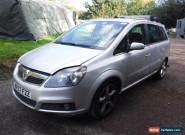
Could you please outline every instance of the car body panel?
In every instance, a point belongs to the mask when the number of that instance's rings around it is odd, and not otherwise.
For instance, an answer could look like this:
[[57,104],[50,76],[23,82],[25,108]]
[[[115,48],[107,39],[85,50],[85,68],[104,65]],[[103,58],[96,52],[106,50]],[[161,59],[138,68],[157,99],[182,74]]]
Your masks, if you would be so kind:
[[164,41],[162,42],[161,42],[149,45],[150,47],[150,51],[151,49],[150,54],[151,54],[150,59],[149,66],[150,64],[150,73],[154,71],[154,70],[158,70],[159,68],[162,64],[162,63],[169,55],[170,45],[169,47],[170,42],[168,41]]
[[127,85],[131,84],[132,83],[133,83],[141,78],[142,78],[148,74],[149,72],[149,60],[150,48],[147,46],[145,46],[145,48],[141,50],[135,50],[125,54],[126,56],[127,54],[127,64],[126,62],[127,68],[127,72],[126,70],[127,78]]
[[[80,47],[68,46],[60,44],[51,43],[49,44],[33,50],[27,53],[20,58],[18,62],[19,62],[25,66],[30,68],[33,69],[51,74],[52,74],[59,70],[67,67],[76,66],[80,65],[86,61],[94,57],[100,53],[101,53],[102,50],[98,50],[85,48]],[[70,54],[69,52],[70,50]]]

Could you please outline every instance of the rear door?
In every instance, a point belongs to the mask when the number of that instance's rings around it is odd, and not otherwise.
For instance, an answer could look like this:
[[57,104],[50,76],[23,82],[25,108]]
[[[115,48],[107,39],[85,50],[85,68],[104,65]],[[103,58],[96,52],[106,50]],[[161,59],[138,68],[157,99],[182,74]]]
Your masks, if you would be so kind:
[[149,58],[150,71],[149,72],[151,73],[158,70],[160,67],[162,63],[162,62],[164,59],[166,51],[166,48],[169,43],[167,39],[167,37],[164,31],[163,27],[157,26],[158,25],[148,24],[147,27],[148,42],[147,46],[151,47],[150,48],[150,54],[151,56]]

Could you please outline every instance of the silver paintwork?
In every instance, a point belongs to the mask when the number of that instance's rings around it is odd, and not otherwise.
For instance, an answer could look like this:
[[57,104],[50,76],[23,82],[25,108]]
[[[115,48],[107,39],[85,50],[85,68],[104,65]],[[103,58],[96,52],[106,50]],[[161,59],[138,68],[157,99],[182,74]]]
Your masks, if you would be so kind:
[[[49,44],[33,50],[27,53],[21,57],[18,61],[27,67],[51,74],[52,74],[59,70],[63,68],[68,67],[79,65],[88,60],[94,57],[103,51],[101,50],[96,50],[84,48],[76,47],[72,46],[68,46],[51,43],[49,43]],[[69,52],[70,50],[70,54]]]
[[[107,79],[111,77],[116,77],[120,79],[122,88],[121,92],[143,80],[147,78],[157,72],[165,58],[169,57],[170,51],[170,41],[168,40],[161,42],[155,44],[155,46],[149,45],[145,46],[144,49],[121,53],[116,55],[112,55],[116,47],[129,31],[133,27],[138,24],[151,24],[158,25],[164,28],[164,26],[158,23],[145,20],[125,19],[110,19],[110,21],[120,21],[129,23],[124,30],[120,33],[112,44],[105,50],[96,50],[84,48],[68,46],[63,46],[52,43],[39,48],[27,53],[20,58],[16,67],[14,71],[13,78],[13,82],[15,82],[24,88],[31,91],[32,95],[31,99],[36,101],[37,103],[34,108],[28,105],[23,102],[14,94],[17,99],[25,105],[33,109],[40,111],[55,113],[70,114],[76,114],[84,112],[89,110],[93,97],[98,87]],[[42,86],[39,86],[27,83],[21,80],[17,73],[18,68],[19,64],[21,64],[32,69],[48,73],[52,75],[59,70],[69,67],[82,65],[87,67],[87,73],[81,81],[77,86],[70,87],[54,88],[45,88],[44,86],[47,81],[50,77],[46,81]],[[74,102],[76,106],[76,111],[56,111],[44,110],[40,109],[41,103],[68,103],[70,102]]]

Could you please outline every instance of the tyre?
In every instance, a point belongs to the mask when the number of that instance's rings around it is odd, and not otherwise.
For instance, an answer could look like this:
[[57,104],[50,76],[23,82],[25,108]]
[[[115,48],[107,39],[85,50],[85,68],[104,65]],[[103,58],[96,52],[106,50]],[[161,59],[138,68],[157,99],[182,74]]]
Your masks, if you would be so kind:
[[119,98],[120,85],[118,81],[114,80],[109,80],[105,82],[98,88],[98,89],[94,97],[91,105],[90,114],[93,118],[97,119],[101,119],[109,115],[113,110],[115,106],[116,105]]
[[163,79],[165,77],[167,68],[167,60],[163,61],[163,62],[160,68],[156,74],[157,75],[155,75],[157,79]]

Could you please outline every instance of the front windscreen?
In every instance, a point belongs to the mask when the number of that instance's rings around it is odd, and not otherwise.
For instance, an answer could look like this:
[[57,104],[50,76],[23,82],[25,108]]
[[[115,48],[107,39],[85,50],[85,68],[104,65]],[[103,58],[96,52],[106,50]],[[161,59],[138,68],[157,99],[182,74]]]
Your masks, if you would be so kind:
[[108,47],[114,40],[125,27],[126,25],[126,23],[113,21],[91,21],[80,25],[76,27],[70,31],[66,33],[55,42],[61,44],[65,45],[76,46],[88,48],[99,49],[104,49]]

